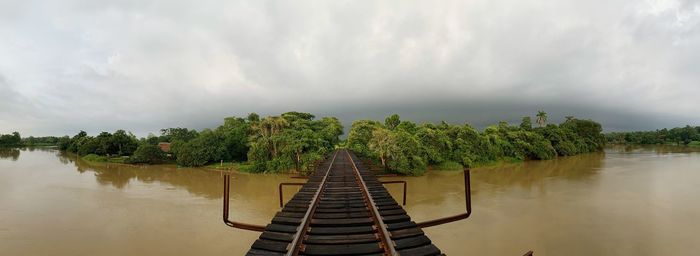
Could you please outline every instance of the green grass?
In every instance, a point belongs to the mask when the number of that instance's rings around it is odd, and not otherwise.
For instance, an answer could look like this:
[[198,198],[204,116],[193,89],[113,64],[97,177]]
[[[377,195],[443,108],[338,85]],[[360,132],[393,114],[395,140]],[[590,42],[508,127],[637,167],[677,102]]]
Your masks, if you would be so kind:
[[95,154],[90,154],[83,156],[82,159],[89,162],[107,162],[108,160],[108,158],[104,156],[100,156]]
[[699,147],[700,147],[700,141],[693,141],[689,143],[688,146]]
[[111,163],[126,163],[129,158],[128,156],[122,156],[120,157],[109,157],[107,161]]
[[25,146],[30,147],[53,147],[57,146],[56,144],[48,143],[36,143],[32,144],[25,144]]
[[246,163],[234,162],[224,162],[222,165],[219,161],[218,163],[211,163],[204,166],[206,168],[221,170],[234,170],[244,172],[251,172],[252,170],[252,165]]
[[[474,166],[470,167],[473,169],[473,168],[486,167],[494,167],[524,162],[525,161],[515,158],[514,158],[509,157],[505,158],[494,161],[483,163],[479,163]],[[541,161],[548,161],[546,160],[538,160]]]
[[446,161],[432,167],[432,169],[439,170],[462,170],[463,168],[463,166],[459,163],[452,161]]
[[94,162],[113,163],[125,163],[128,158],[127,156],[113,157],[101,156],[94,154],[89,154],[87,155],[82,157],[83,160],[90,162]]

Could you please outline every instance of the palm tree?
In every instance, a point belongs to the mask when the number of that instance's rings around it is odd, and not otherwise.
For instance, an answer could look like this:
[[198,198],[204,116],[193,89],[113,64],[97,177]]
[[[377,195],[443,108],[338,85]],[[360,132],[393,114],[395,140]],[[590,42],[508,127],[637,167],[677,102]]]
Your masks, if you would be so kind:
[[535,121],[540,125],[538,126],[543,127],[545,124],[547,120],[547,113],[541,110],[540,110],[536,116],[537,116],[537,120]]
[[266,141],[270,143],[268,148],[272,147],[271,148],[271,153],[273,158],[277,156],[278,151],[278,147],[277,143],[273,138],[281,132],[285,128],[290,125],[289,124],[286,119],[278,116],[273,116],[264,118],[259,122],[253,124],[254,129],[258,131],[259,135]]

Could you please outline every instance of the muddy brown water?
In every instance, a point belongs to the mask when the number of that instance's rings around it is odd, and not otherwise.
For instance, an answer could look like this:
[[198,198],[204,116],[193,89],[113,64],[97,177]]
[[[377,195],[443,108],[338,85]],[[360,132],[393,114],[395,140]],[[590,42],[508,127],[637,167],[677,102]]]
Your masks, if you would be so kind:
[[[538,255],[697,255],[700,248],[700,149],[675,147],[614,147],[600,153],[472,170],[473,214],[468,220],[425,229],[428,236],[448,255],[520,255],[531,249]],[[216,171],[168,166],[133,166],[113,164],[90,164],[52,149],[2,149],[0,153],[0,255],[243,255],[259,233],[232,229],[221,223],[221,174]],[[417,221],[459,213],[464,207],[461,171],[431,171],[426,176],[400,178],[409,182],[407,212]],[[231,219],[265,225],[278,209],[277,184],[281,182],[299,182],[286,175],[236,173],[232,182]],[[394,196],[401,196],[400,185],[387,185]],[[295,192],[293,187],[285,191],[289,198]]]

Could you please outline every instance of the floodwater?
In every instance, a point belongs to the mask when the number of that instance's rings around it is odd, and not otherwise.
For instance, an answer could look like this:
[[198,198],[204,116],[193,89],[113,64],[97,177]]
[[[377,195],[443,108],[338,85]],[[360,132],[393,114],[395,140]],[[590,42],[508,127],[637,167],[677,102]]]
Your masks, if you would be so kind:
[[[531,249],[538,255],[696,255],[700,248],[700,149],[673,147],[614,147],[600,153],[472,170],[473,213],[469,219],[424,230],[436,245],[449,255],[521,255]],[[52,149],[2,149],[0,153],[0,255],[243,255],[259,233],[228,228],[221,221],[222,178],[219,172],[200,169],[177,168],[173,166],[133,166],[113,164],[90,164]],[[409,181],[407,210],[414,220],[420,221],[464,212],[463,180],[461,171],[432,171],[423,177],[392,178]],[[232,182],[231,219],[265,225],[278,209],[277,184],[281,182],[300,182],[285,175],[256,175],[235,173]],[[400,185],[387,185],[394,196],[401,196]],[[290,198],[295,188],[288,188],[286,195]]]

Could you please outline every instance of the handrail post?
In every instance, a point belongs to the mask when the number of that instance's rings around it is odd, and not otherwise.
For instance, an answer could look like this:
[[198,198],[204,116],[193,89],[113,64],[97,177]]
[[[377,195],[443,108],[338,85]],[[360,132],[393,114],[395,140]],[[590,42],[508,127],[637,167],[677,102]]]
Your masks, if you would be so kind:
[[224,180],[223,203],[223,211],[222,218],[224,223],[228,226],[235,228],[253,231],[261,232],[265,230],[265,226],[258,225],[238,222],[233,221],[229,220],[229,209],[230,187],[230,174],[226,173],[223,178]]
[[282,207],[283,207],[283,186],[287,185],[291,185],[302,186],[306,184],[307,183],[281,183],[278,185],[279,197],[279,206]]
[[223,178],[224,178],[224,182],[223,201],[223,219],[224,223],[227,223],[229,216],[229,192],[230,180],[230,176],[229,174],[225,174]]
[[466,209],[466,213],[456,215],[427,221],[417,223],[417,227],[423,228],[435,226],[457,221],[468,218],[471,214],[472,210],[471,201],[471,195],[470,174],[470,170],[466,167],[463,172],[464,174],[465,199]]
[[465,198],[466,210],[468,214],[467,216],[468,218],[471,213],[472,209],[471,194],[470,173],[470,171],[468,168],[463,171],[465,192]]
[[380,181],[381,184],[397,184],[402,183],[403,185],[403,198],[402,205],[406,205],[407,187],[407,182],[405,181]]

